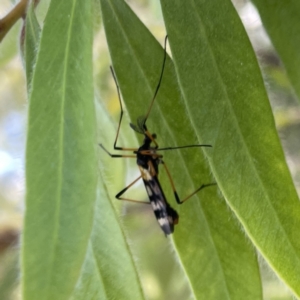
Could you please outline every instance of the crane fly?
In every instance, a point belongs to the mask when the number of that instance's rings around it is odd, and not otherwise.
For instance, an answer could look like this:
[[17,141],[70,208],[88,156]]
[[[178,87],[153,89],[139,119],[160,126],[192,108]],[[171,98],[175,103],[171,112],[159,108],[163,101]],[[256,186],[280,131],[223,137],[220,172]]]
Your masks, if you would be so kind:
[[[144,140],[142,145],[138,148],[125,148],[117,146],[117,142],[123,115],[123,110],[119,86],[113,69],[114,68],[110,67],[116,86],[121,112],[114,145],[114,150],[123,151],[133,151],[133,155],[128,155],[112,154],[101,144],[98,145],[109,155],[113,158],[135,158],[140,172],[140,176],[118,193],[115,197],[119,200],[124,200],[137,203],[147,203],[151,204],[156,218],[161,228],[165,235],[171,235],[174,231],[174,225],[178,224],[179,216],[175,209],[171,207],[166,198],[158,178],[159,170],[159,165],[163,165],[166,171],[168,177],[177,203],[182,204],[191,197],[202,189],[208,186],[214,185],[214,183],[208,184],[203,184],[191,194],[181,200],[178,195],[172,178],[168,168],[163,159],[163,155],[159,154],[158,151],[162,151],[196,147],[213,147],[210,145],[202,144],[173,147],[159,148],[158,144],[156,141],[156,134],[148,131],[146,124],[146,122],[150,113],[160,87],[162,81],[167,54],[166,50],[167,36],[166,36],[164,44],[164,56],[159,80],[155,91],[146,115],[138,118],[137,125],[130,123],[131,128],[138,133],[144,135]],[[142,179],[149,198],[150,202],[144,202],[123,197],[121,196],[140,179]]]

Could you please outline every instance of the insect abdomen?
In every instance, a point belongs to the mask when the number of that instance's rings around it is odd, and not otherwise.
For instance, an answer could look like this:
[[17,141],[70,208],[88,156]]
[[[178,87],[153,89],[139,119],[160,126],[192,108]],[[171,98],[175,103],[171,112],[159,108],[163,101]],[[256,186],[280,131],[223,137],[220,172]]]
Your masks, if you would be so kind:
[[177,213],[167,202],[162,189],[158,180],[157,177],[153,177],[148,180],[143,179],[147,193],[157,220],[161,228],[166,235],[173,233],[174,229],[174,225],[178,223],[179,217]]

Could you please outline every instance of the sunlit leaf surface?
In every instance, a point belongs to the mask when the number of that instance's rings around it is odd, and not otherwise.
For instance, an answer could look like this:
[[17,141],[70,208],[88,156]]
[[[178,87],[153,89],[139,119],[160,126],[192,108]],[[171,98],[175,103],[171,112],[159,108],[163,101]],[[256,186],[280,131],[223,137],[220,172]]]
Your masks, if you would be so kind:
[[[179,207],[175,204],[166,175],[162,169],[161,177],[163,185],[166,189],[166,194],[171,204],[180,214],[180,224],[176,227],[174,237],[178,257],[183,265],[191,290],[191,298],[204,299],[242,299],[261,299],[261,289],[256,257],[252,247],[240,230],[237,222],[225,203],[218,195],[216,186],[205,189],[186,203]],[[163,49],[123,1],[111,1],[101,0],[104,24],[113,66],[119,82],[127,109],[133,122],[146,113],[158,82],[163,58]],[[170,59],[168,58],[160,90],[147,124],[149,129],[158,135],[157,141],[161,147],[200,143],[197,132],[193,129],[189,115],[185,108],[176,79],[175,71]],[[187,149],[182,151],[167,152],[163,153],[177,187],[179,195],[183,198],[204,183],[210,183],[214,181],[201,150]],[[213,148],[208,150],[214,152],[213,138],[209,138],[200,142],[207,144],[212,144]],[[199,105],[201,98],[196,95],[191,101],[194,106]],[[239,281],[239,290],[235,287]]]
[[[297,233],[300,225],[300,205],[282,150],[256,58],[241,23],[230,1],[215,2],[187,1],[179,1],[161,0],[162,7],[176,69],[188,113],[198,136],[201,141],[208,141],[214,146],[212,151],[205,151],[217,182],[230,207],[236,215],[254,244],[283,281],[299,296],[300,290],[298,276],[300,272],[300,240]],[[202,99],[195,104],[194,98]]]
[[93,220],[93,208],[96,195],[97,172],[95,151],[96,147],[95,132],[96,128],[92,79],[92,34],[91,1],[57,1],[53,0],[45,20],[32,81],[32,90],[30,99],[26,156],[26,211],[24,229],[22,257],[22,281],[23,299],[67,299],[73,290],[81,269],[87,248]]

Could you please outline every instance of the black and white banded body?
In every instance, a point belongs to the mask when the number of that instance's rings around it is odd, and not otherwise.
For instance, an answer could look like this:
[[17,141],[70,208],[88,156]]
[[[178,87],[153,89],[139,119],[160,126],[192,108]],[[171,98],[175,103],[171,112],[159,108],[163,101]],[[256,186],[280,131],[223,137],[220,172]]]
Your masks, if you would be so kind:
[[179,216],[177,212],[170,205],[166,199],[162,188],[158,179],[158,165],[164,163],[162,159],[162,155],[157,154],[156,151],[157,147],[151,147],[152,140],[145,134],[144,144],[134,153],[137,155],[137,164],[139,168],[141,175],[143,181],[154,213],[157,220],[161,228],[166,235],[168,235],[174,232],[174,225],[178,224]]

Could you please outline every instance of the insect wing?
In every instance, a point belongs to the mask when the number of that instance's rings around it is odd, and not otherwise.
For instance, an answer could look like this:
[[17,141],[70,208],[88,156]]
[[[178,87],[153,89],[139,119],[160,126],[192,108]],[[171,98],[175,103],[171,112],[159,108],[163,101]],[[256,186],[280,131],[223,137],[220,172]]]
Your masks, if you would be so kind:
[[132,123],[130,123],[130,127],[137,132],[141,134],[144,134],[144,127],[146,119],[145,116],[142,116],[138,117],[137,121],[137,125],[136,125]]
[[164,233],[168,235],[174,232],[174,227],[178,222],[179,217],[177,213],[167,202],[157,177],[155,176],[148,180],[144,180],[145,187],[149,197],[154,213],[159,224]]

